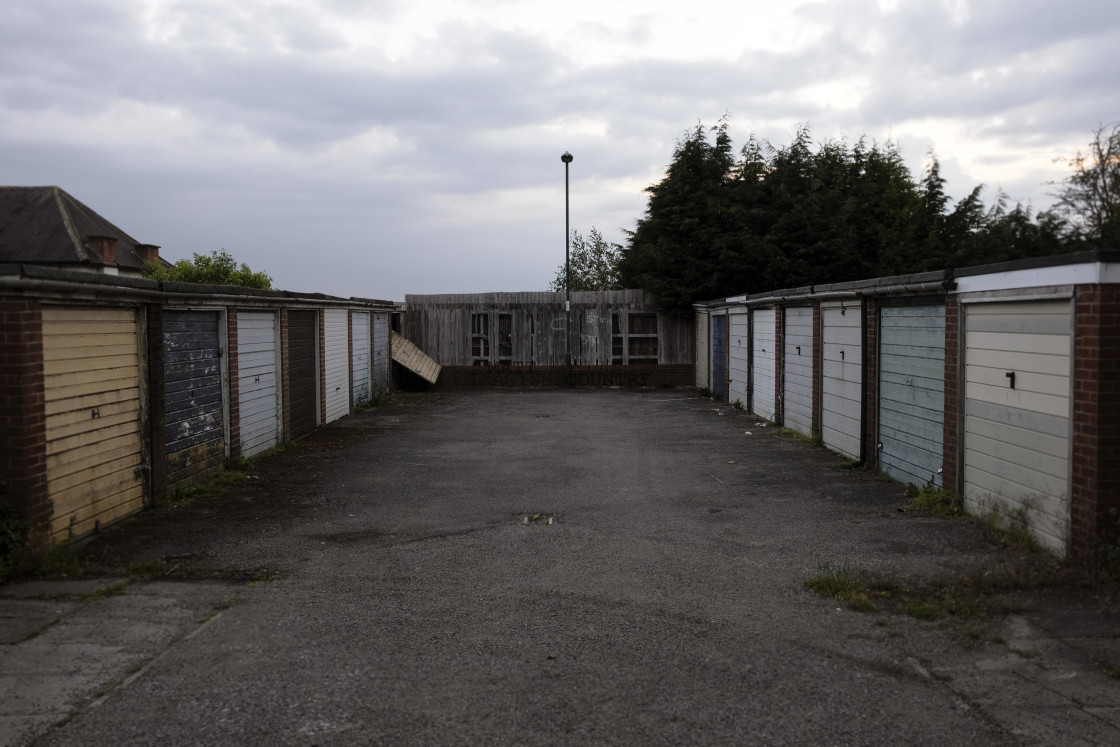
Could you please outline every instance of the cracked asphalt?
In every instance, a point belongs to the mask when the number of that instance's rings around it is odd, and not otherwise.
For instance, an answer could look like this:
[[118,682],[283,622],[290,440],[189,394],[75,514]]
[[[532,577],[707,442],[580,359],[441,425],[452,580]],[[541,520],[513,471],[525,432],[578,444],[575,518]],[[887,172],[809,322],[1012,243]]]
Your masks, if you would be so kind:
[[959,632],[951,626],[883,612],[858,612],[802,588],[825,564],[858,567],[918,580],[1017,561],[970,522],[906,515],[903,487],[841,466],[836,455],[759,426],[753,417],[679,391],[470,391],[405,397],[331,425],[295,447],[253,463],[252,478],[221,498],[178,511],[151,511],[98,537],[88,550],[106,562],[164,559],[171,563],[277,570],[271,582],[137,581],[105,596],[88,593],[118,580],[59,581],[0,588],[0,730],[4,744],[402,744],[1120,744],[1120,630],[1113,587],[1044,588],[1025,595],[1020,610]]

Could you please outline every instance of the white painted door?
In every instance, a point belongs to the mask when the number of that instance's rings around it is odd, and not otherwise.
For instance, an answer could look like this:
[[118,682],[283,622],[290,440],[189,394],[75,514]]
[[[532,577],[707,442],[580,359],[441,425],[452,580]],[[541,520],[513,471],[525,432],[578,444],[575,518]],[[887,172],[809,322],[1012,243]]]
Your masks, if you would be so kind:
[[324,413],[324,423],[329,423],[348,414],[350,401],[349,364],[348,309],[329,309],[324,311],[325,394]]
[[811,436],[813,425],[813,364],[814,358],[813,335],[813,307],[791,307],[784,310],[783,361],[783,425],[804,435]]
[[922,486],[931,481],[940,487],[943,456],[945,323],[945,306],[940,305],[882,308],[880,315],[880,355],[878,427],[878,464],[888,475],[902,482]]
[[749,310],[744,309],[737,311],[729,312],[729,379],[728,402],[733,403],[737,401],[743,402],[744,406],[749,405],[748,399],[750,338],[749,333]]
[[862,340],[861,305],[855,301],[822,303],[822,391],[821,414],[822,441],[826,447],[853,459],[859,459],[862,427]]
[[753,311],[753,357],[752,370],[754,383],[752,401],[750,407],[753,413],[768,420],[774,420],[776,412],[776,311],[772,309],[759,309]]
[[1070,508],[1069,504],[1071,302],[1067,300],[970,304],[965,307],[965,351],[964,498],[970,511],[982,513],[995,510],[1011,518],[1025,518],[1039,542],[1063,555],[1069,540]]
[[351,319],[351,348],[353,379],[353,401],[355,405],[362,404],[369,401],[371,397],[370,381],[371,377],[370,354],[370,312],[352,312]]
[[238,337],[238,378],[241,454],[246,458],[267,450],[278,443],[282,420],[278,379],[279,362],[278,333],[275,311],[247,311],[239,310],[237,317]]
[[372,351],[373,385],[375,394],[379,395],[389,390],[389,313],[375,312],[372,317],[373,330],[372,335]]

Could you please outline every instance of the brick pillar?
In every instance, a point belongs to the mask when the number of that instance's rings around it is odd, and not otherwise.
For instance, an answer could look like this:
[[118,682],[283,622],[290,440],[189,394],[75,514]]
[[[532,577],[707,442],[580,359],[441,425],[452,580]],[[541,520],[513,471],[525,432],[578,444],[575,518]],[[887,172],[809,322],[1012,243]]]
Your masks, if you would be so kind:
[[878,440],[879,346],[879,305],[876,298],[865,298],[863,302],[864,322],[863,347],[862,388],[864,420],[862,435],[863,453],[865,464],[871,466],[877,466],[879,461]]
[[1073,392],[1071,514],[1071,556],[1086,562],[1092,562],[1107,543],[1120,546],[1120,437],[1120,295],[1120,286],[1077,286],[1074,298],[1074,377]]
[[279,317],[281,353],[280,357],[281,365],[279,380],[281,387],[282,430],[281,441],[286,442],[291,441],[291,431],[290,426],[291,410],[290,403],[291,399],[290,386],[290,380],[288,324],[288,309],[280,309]]
[[823,343],[822,313],[819,301],[813,304],[812,319],[814,357],[812,363],[812,432],[815,437],[821,435],[822,429]]
[[348,415],[354,415],[354,394],[355,388],[353,362],[353,320],[354,310],[348,310],[348,327],[347,331],[348,367],[350,387],[348,407]]
[[239,370],[238,309],[232,306],[226,308],[227,330],[227,360],[229,403],[229,462],[231,467],[237,465],[241,456],[240,425]]
[[0,478],[4,481],[0,487],[0,500],[14,506],[31,528],[31,540],[35,545],[45,541],[54,506],[49,498],[46,467],[46,430],[42,314],[40,302],[31,300],[0,301]]
[[166,412],[163,331],[163,307],[157,304],[150,304],[146,306],[147,323],[148,369],[149,425],[149,434],[151,473],[151,494],[153,503],[157,503],[166,497],[168,473],[165,430]]
[[318,322],[318,336],[317,345],[319,372],[319,379],[320,385],[318,410],[319,414],[317,426],[322,426],[325,422],[326,400],[325,361],[325,309],[320,309],[317,314]]
[[960,493],[962,489],[959,470],[960,440],[959,428],[963,413],[961,409],[963,404],[959,398],[960,386],[960,335],[961,307],[957,296],[948,296],[945,303],[945,333],[943,449],[942,460],[942,488],[955,493]]
[[784,372],[785,362],[784,345],[785,307],[775,307],[775,344],[774,348],[775,362],[774,376],[775,398],[775,409],[774,422],[778,425],[784,425]]

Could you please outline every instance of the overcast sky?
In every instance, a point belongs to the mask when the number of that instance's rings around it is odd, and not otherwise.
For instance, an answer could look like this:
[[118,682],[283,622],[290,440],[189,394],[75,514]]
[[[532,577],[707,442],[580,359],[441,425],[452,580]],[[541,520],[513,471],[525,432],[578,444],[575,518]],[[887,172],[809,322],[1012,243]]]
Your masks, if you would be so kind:
[[682,131],[728,114],[736,149],[752,133],[783,146],[799,124],[810,124],[816,138],[895,138],[917,178],[932,147],[957,200],[980,183],[1040,208],[1050,205],[1047,183],[1068,173],[1055,158],[1072,156],[1097,126],[1120,120],[1120,3],[1102,0],[874,0],[732,2],[426,0],[1,0],[0,10],[0,184],[60,186],[140,241],[157,244],[171,261],[222,247],[285,289],[403,300],[405,293],[545,290],[564,254],[564,168],[559,155],[571,151],[571,222],[583,234],[593,225],[619,244],[646,208],[643,189],[661,177]]

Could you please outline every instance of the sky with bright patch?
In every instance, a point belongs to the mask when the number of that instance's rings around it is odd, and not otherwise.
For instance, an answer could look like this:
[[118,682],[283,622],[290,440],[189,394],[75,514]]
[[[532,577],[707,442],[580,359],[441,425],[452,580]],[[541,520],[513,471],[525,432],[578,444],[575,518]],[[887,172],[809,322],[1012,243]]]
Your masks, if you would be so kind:
[[727,117],[736,149],[754,135],[786,146],[799,125],[810,125],[815,139],[896,141],[916,179],[934,150],[955,200],[983,183],[989,204],[998,189],[1038,210],[1051,205],[1052,183],[1069,173],[1063,159],[1085,146],[1095,128],[1120,120],[1120,3],[1085,0],[859,0],[705,2],[462,0],[4,0],[0,5],[0,184],[60,186],[141,242],[156,244],[170,261],[223,248],[288,290],[401,300],[405,294],[545,290],[564,258],[564,166],[559,156],[569,150],[571,227],[585,234],[595,225],[609,241],[622,243],[647,206],[643,189],[661,178],[682,132]]

